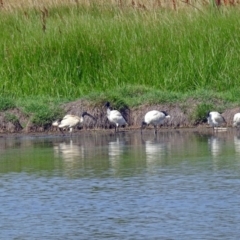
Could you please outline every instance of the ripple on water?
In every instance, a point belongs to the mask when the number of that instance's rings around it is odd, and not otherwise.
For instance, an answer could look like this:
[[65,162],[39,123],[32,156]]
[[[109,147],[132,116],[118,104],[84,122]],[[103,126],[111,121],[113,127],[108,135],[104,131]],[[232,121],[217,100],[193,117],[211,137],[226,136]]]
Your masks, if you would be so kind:
[[[81,137],[69,140],[51,139],[36,141],[32,140],[20,148],[11,143],[11,147],[2,150],[1,160],[0,189],[1,202],[0,215],[0,239],[172,239],[240,239],[240,213],[239,206],[240,200],[238,196],[240,181],[238,151],[234,151],[234,138],[227,134],[218,136],[222,138],[218,141],[213,140],[213,136],[202,136],[169,132],[148,141],[140,141],[137,135],[120,135],[117,140],[111,136],[97,139],[89,137],[83,141]],[[221,155],[216,154],[216,148],[217,143],[221,144]]]

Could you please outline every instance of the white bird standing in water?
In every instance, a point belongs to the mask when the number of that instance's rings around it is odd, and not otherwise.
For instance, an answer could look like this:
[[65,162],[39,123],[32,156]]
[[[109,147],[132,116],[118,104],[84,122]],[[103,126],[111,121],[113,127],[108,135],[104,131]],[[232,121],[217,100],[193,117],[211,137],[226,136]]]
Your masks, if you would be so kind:
[[157,134],[157,126],[161,124],[162,124],[165,119],[169,119],[170,117],[170,115],[169,115],[164,111],[150,110],[152,111],[147,112],[144,117],[144,121],[142,122],[141,129],[141,135],[142,133],[142,129],[146,127],[146,126],[151,124],[153,125],[155,130],[155,134]]
[[88,116],[95,120],[96,120],[93,116],[86,112],[85,113],[84,111],[80,117],[75,115],[65,115],[61,121],[62,122],[57,121],[53,122],[52,125],[53,126],[57,126],[64,135],[63,129],[69,129],[70,135],[72,134],[73,128],[79,124],[79,123],[83,123],[85,115],[86,116]]
[[224,123],[226,123],[225,119],[223,117],[219,112],[213,111],[212,112],[208,112],[207,117],[208,123],[212,128],[213,126],[213,129],[214,131],[215,127],[219,127],[220,126]]
[[107,106],[107,117],[109,121],[115,125],[115,134],[118,130],[119,132],[119,127],[123,126],[124,125],[128,125],[126,121],[122,115],[118,110],[111,110],[110,105],[110,104],[108,101],[105,105],[106,108]]
[[239,128],[240,126],[240,113],[236,113],[233,118],[233,127]]

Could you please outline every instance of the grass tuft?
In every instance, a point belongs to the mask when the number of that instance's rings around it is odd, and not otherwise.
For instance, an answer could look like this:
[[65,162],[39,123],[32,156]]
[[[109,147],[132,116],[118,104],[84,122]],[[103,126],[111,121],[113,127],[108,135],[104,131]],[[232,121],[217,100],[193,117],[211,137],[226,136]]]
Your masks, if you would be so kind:
[[15,104],[13,99],[8,97],[0,97],[0,111],[5,111],[7,110],[15,107]]
[[208,112],[213,110],[214,108],[214,106],[212,104],[202,103],[198,105],[197,105],[191,116],[191,118],[194,123],[195,124],[199,124],[207,121],[207,114]]
[[37,126],[41,126],[50,125],[56,118],[60,118],[64,115],[63,110],[60,106],[58,102],[51,101],[47,98],[40,98],[36,99],[25,99],[20,103],[19,103],[22,107],[23,112],[28,115],[31,116],[31,122]]

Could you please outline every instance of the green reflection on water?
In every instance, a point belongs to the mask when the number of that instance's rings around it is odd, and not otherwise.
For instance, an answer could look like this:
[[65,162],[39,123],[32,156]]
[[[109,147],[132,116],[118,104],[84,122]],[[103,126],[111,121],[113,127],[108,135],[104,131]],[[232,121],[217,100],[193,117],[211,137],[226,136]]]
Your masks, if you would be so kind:
[[229,131],[215,135],[210,132],[176,131],[165,131],[161,132],[155,137],[150,130],[144,132],[142,138],[139,132],[122,132],[115,136],[107,133],[103,134],[97,133],[90,134],[86,133],[76,134],[71,140],[69,137],[35,138],[1,138],[0,143],[1,147],[0,168],[0,173],[19,172],[35,173],[51,175],[66,176],[71,178],[78,177],[98,176],[102,177],[111,175],[117,177],[138,175],[146,172],[155,174],[156,171],[167,169],[176,168],[180,170],[184,167],[196,167],[198,171],[205,170],[211,170],[239,167],[240,147],[240,139],[235,131]]

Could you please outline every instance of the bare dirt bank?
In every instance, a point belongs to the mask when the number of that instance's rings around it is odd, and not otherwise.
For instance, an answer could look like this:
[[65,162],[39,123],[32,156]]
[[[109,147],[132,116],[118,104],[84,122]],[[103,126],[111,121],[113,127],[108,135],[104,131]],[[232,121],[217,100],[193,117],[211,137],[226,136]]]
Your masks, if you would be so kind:
[[[167,111],[171,118],[164,123],[163,127],[168,129],[185,128],[206,128],[207,126],[206,120],[197,122],[193,120],[192,115],[198,103],[190,102],[184,105],[180,104],[172,104],[144,105],[136,107],[130,109],[126,108],[121,111],[129,124],[126,130],[135,130],[139,128],[146,112],[154,109]],[[31,121],[31,116],[28,116],[19,109],[16,108],[0,113],[0,133],[7,133],[5,134],[14,133],[22,134],[47,133],[58,133],[57,129],[52,126],[50,122],[40,126],[34,125]],[[81,115],[83,111],[86,111],[93,115],[97,120],[96,122],[86,116],[84,124],[79,127],[83,130],[89,130],[91,129],[97,131],[111,129],[111,126],[106,117],[106,110],[103,105],[99,105],[85,100],[79,100],[62,105],[64,113],[68,114]],[[232,120],[235,113],[239,112],[239,108],[234,108],[230,109],[226,109],[222,114],[227,123],[226,126],[232,126]],[[13,114],[17,117],[14,121],[6,117],[6,114]]]

